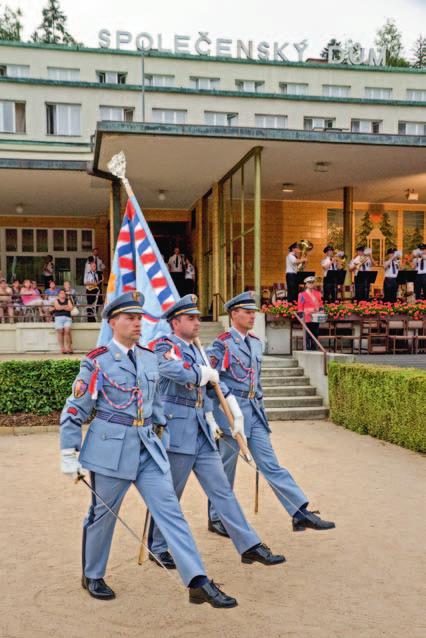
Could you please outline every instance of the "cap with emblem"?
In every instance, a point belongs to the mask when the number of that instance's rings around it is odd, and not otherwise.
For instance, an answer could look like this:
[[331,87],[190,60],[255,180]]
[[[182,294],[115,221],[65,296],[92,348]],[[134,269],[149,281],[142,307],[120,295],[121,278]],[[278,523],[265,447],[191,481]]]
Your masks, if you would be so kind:
[[309,276],[304,279],[304,283],[307,284],[311,283],[315,283],[316,278],[314,277],[316,276]]
[[418,245],[418,249],[424,250],[425,248],[426,250],[426,245],[425,243],[421,243]]
[[289,253],[290,252],[296,248],[300,247],[299,246],[297,242],[292,243],[288,248]]
[[136,291],[132,291],[121,294],[110,303],[105,306],[101,317],[109,321],[109,320],[121,313],[128,313],[143,314],[144,295],[140,292]]
[[163,317],[169,321],[174,318],[182,314],[197,315],[201,314],[197,307],[198,299],[196,295],[192,294],[188,294],[180,299],[164,313]]
[[360,245],[356,247],[356,248],[357,253],[359,251],[363,251],[365,250],[365,246],[364,245]]
[[232,310],[240,308],[248,310],[259,310],[256,304],[255,299],[255,295],[254,291],[246,291],[229,300],[224,304],[224,308],[229,312]]
[[395,248],[389,248],[386,253],[387,255],[392,254],[393,254],[397,251],[396,250]]
[[330,251],[333,251],[334,249],[332,245],[328,245],[323,249],[323,253],[325,254]]

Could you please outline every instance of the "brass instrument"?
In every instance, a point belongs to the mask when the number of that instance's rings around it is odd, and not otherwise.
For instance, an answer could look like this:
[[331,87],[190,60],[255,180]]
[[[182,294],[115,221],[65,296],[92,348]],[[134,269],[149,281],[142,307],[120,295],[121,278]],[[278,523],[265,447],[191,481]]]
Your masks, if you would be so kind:
[[336,254],[332,256],[339,269],[343,269],[342,270],[346,268],[346,257],[343,251],[336,251]]
[[358,272],[361,268],[370,258],[372,254],[372,249],[370,248],[366,248],[362,257],[360,257],[359,261],[355,266],[355,271]]
[[[309,240],[303,239],[298,243],[298,245],[302,252],[300,258],[302,259],[306,257],[307,253],[311,251],[313,248],[313,244]],[[297,270],[298,272],[302,272],[305,266],[305,262],[304,262],[297,264]]]

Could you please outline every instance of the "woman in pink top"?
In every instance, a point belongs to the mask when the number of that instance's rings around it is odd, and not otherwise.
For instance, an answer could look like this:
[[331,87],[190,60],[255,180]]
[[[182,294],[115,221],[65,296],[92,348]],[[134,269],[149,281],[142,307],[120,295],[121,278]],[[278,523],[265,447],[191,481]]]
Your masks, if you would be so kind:
[[[312,321],[312,313],[317,312],[323,308],[323,301],[320,292],[314,288],[315,282],[315,277],[311,276],[304,279],[305,286],[305,290],[298,295],[298,313],[304,320],[307,326],[314,336],[318,339],[319,329],[319,323]],[[311,351],[317,349],[316,343],[309,334],[310,333],[306,332],[306,349]]]
[[33,288],[29,279],[25,279],[21,288],[20,294],[22,303],[24,307],[37,307],[42,318],[44,316],[43,301],[40,296],[40,293]]

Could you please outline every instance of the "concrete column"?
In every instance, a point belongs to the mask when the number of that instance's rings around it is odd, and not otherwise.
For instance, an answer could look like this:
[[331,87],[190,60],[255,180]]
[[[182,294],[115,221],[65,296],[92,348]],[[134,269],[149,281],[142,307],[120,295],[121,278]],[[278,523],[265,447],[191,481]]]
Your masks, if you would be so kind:
[[213,304],[213,320],[216,321],[219,315],[219,307],[220,303],[218,294],[220,291],[220,244],[219,221],[219,186],[217,183],[213,185],[212,192],[212,259],[213,273],[212,282]]
[[112,265],[115,248],[119,231],[122,223],[121,206],[121,183],[117,180],[111,181],[109,203],[110,238],[110,245],[111,265]]
[[[353,186],[345,186],[343,189],[343,226],[344,252],[347,257],[347,265],[352,257],[352,244],[353,222]],[[345,283],[348,286],[351,282],[351,274],[347,268]]]
[[202,310],[204,314],[207,303],[205,296],[205,287],[203,286],[204,276],[204,266],[203,243],[202,212],[203,203],[201,198],[197,203],[195,208],[196,214],[196,226],[195,259],[197,271],[197,292],[199,299],[199,306]]
[[259,148],[254,157],[254,283],[257,303],[260,303],[261,295],[261,151]]

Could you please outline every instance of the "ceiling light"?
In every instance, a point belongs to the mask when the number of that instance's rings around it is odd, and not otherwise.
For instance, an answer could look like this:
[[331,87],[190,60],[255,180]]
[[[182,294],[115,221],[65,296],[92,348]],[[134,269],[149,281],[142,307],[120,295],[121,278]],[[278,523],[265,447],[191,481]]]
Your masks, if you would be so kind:
[[320,161],[315,163],[314,171],[317,172],[328,172],[328,169],[330,165],[330,162]]
[[159,190],[158,193],[158,199],[161,201],[165,201],[166,199],[166,195],[164,190]]
[[22,214],[24,212],[24,208],[22,203],[18,204],[17,203],[15,210],[17,214]]
[[405,196],[408,201],[418,201],[419,197],[419,193],[413,189],[407,189],[405,192]]
[[294,184],[290,183],[283,183],[282,186],[282,192],[287,193],[293,193],[294,191]]

